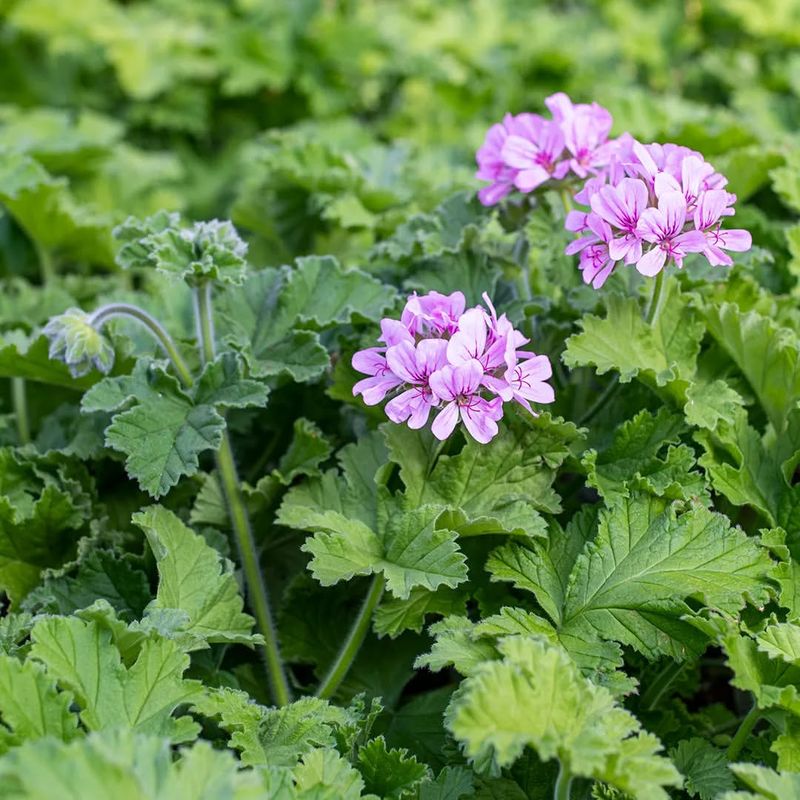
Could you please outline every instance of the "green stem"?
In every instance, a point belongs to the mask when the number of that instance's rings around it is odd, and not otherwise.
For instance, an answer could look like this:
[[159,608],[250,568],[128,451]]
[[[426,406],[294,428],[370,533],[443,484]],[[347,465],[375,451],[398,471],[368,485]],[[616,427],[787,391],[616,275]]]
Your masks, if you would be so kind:
[[376,575],[373,579],[369,590],[346,639],[341,648],[337,657],[316,692],[316,696],[325,699],[329,698],[333,695],[350,668],[369,630],[373,612],[383,594],[385,581],[382,575]]
[[653,711],[666,692],[686,666],[686,662],[669,661],[650,684],[648,688],[642,696],[641,703],[641,708],[647,711]]
[[35,249],[39,264],[41,278],[43,283],[48,283],[52,281],[56,275],[51,252],[37,243],[35,243]]
[[664,297],[663,289],[665,284],[665,272],[663,268],[656,277],[650,302],[645,319],[648,325],[653,325],[658,317]]
[[734,761],[739,755],[748,737],[761,717],[761,712],[756,702],[751,709],[741,722],[727,750],[727,757],[729,761]]
[[568,767],[562,762],[560,762],[559,771],[555,785],[554,792],[554,800],[570,800],[571,793],[572,775]]
[[187,388],[193,384],[192,374],[172,338],[166,330],[155,318],[139,307],[131,304],[121,303],[111,303],[97,309],[90,317],[90,323],[95,330],[100,331],[105,324],[114,318],[131,318],[148,330],[159,343],[170,359],[182,384]]
[[592,420],[595,416],[610,400],[620,387],[618,376],[614,376],[609,382],[603,391],[597,398],[593,404],[581,417],[576,423],[579,427],[585,425]]
[[564,187],[560,191],[561,198],[565,213],[565,218],[573,209],[572,198],[572,194],[568,188]]
[[259,629],[265,641],[265,657],[273,700],[277,706],[284,706],[292,699],[281,657],[267,589],[260,567],[249,517],[241,492],[229,436],[226,430],[217,457],[217,464],[242,565],[250,603],[255,614]]
[[[265,641],[265,656],[269,681],[274,702],[279,706],[286,705],[292,698],[281,657],[267,587],[260,567],[257,550],[248,513],[241,489],[229,435],[226,428],[216,459],[218,471],[241,561],[249,600],[255,614],[259,629]],[[211,287],[210,283],[198,288],[195,293],[198,331],[200,335],[200,351],[205,364],[215,358],[215,349]]]
[[16,422],[19,442],[22,446],[30,443],[31,439],[26,390],[26,382],[24,378],[16,377],[11,378],[12,399]]

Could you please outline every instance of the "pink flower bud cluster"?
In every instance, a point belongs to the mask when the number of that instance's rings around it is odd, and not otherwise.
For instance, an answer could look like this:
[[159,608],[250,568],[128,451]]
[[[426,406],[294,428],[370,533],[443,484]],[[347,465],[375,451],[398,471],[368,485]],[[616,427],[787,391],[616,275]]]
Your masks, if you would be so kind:
[[641,144],[628,134],[609,140],[612,118],[608,111],[596,104],[574,104],[562,92],[545,99],[553,118],[549,120],[535,114],[507,115],[502,123],[490,127],[483,146],[477,151],[478,178],[492,182],[478,192],[483,205],[494,205],[515,188],[527,193],[552,180],[565,180],[572,174],[585,182],[573,199],[586,209],[568,214],[565,227],[582,236],[567,247],[567,254],[580,254],[579,266],[585,283],[599,289],[620,262],[634,266],[642,275],[655,276],[670,262],[681,268],[688,253],[702,253],[712,265],[730,266],[733,262],[726,251],[742,252],[751,248],[752,238],[745,229],[721,229],[723,219],[734,214],[735,195],[724,190],[728,180],[707,163],[699,152],[673,144]]
[[534,414],[530,402],[549,403],[554,402],[554,391],[546,381],[553,375],[548,357],[519,349],[529,342],[504,315],[498,317],[487,295],[482,295],[487,308],[480,305],[465,311],[465,296],[458,291],[448,295],[432,292],[422,296],[414,294],[409,297],[399,321],[387,318],[381,321],[381,346],[364,349],[354,354],[352,364],[356,370],[369,376],[355,384],[352,394],[361,395],[366,405],[378,405],[390,393],[394,394],[385,407],[386,415],[395,423],[407,423],[412,430],[425,427],[432,411],[436,412],[431,431],[440,441],[450,436],[460,420],[474,440],[486,444],[496,435],[505,402],[515,401]]

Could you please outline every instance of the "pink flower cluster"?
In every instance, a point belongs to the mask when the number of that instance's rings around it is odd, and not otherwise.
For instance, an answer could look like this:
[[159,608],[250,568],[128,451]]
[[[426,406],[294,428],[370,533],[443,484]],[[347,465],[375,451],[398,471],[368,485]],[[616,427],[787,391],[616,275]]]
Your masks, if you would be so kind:
[[567,215],[566,228],[583,235],[566,248],[567,254],[580,253],[580,265],[585,283],[600,288],[620,261],[632,265],[644,276],[655,276],[670,262],[682,269],[684,257],[690,253],[702,253],[711,265],[731,266],[733,262],[726,250],[741,252],[748,250],[753,242],[748,231],[740,229],[721,229],[722,219],[734,214],[735,195],[724,190],[728,180],[716,171],[698,152],[674,144],[644,145],[627,137],[624,156],[620,160],[621,170],[608,170],[588,180],[575,197],[575,201],[589,208],[585,211],[574,211]]
[[465,310],[465,296],[458,291],[448,295],[432,292],[422,296],[410,295],[399,321],[387,318],[381,321],[381,346],[364,349],[354,354],[352,364],[356,370],[369,376],[355,384],[352,394],[361,395],[366,405],[378,405],[390,392],[395,394],[385,407],[387,416],[395,423],[406,422],[411,429],[424,428],[432,411],[437,412],[432,425],[432,433],[441,441],[451,435],[460,419],[473,439],[486,444],[497,434],[504,402],[515,401],[532,413],[530,402],[549,403],[554,401],[554,390],[546,382],[552,373],[550,360],[545,356],[518,349],[529,342],[504,315],[498,317],[487,295],[482,295],[488,310],[481,305]]
[[608,111],[596,104],[574,104],[561,92],[545,99],[554,119],[549,120],[535,114],[507,115],[502,123],[490,127],[483,146],[477,151],[478,178],[492,182],[478,192],[483,205],[494,205],[515,188],[527,193],[550,180],[565,180],[572,174],[585,182],[573,199],[587,208],[567,215],[566,229],[583,235],[567,247],[567,254],[579,253],[584,282],[599,289],[620,262],[634,265],[641,274],[654,277],[670,262],[681,268],[688,253],[702,253],[712,265],[733,265],[727,251],[744,252],[752,246],[751,236],[746,230],[722,230],[722,219],[734,214],[735,195],[724,190],[728,181],[694,150],[673,144],[641,144],[626,133],[615,139],[608,139],[613,119]]
[[544,100],[554,119],[549,120],[537,114],[527,113],[516,115],[507,114],[502,122],[491,127],[476,155],[478,166],[477,178],[492,182],[478,192],[478,197],[484,205],[494,205],[516,188],[525,193],[530,192],[551,179],[562,180],[571,172],[583,179],[609,166],[615,159],[616,142],[607,140],[612,124],[611,113],[597,104],[573,104],[566,94],[558,92]]

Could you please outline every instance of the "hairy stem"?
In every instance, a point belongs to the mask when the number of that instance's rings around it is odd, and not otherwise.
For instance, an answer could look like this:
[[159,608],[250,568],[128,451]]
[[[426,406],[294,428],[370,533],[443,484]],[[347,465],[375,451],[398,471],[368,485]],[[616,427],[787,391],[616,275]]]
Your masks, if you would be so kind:
[[664,296],[663,290],[665,282],[665,272],[663,268],[657,275],[654,284],[650,302],[646,314],[645,320],[648,325],[653,325],[657,319],[660,312]]
[[570,800],[571,792],[572,776],[571,772],[564,762],[559,762],[559,771],[555,785],[553,794],[554,800]]
[[31,439],[26,390],[26,382],[24,378],[14,377],[11,380],[12,400],[19,442],[22,446],[30,443]]
[[316,692],[316,696],[325,699],[329,698],[333,695],[350,668],[369,630],[373,612],[383,594],[385,581],[382,575],[376,575],[373,579],[368,592],[348,634],[334,662]]
[[741,722],[727,750],[727,757],[729,761],[735,761],[739,755],[748,737],[761,717],[761,712],[756,702],[751,709]]
[[192,386],[193,381],[192,374],[172,338],[166,330],[155,318],[139,307],[131,304],[121,303],[111,303],[97,309],[90,317],[90,323],[95,330],[99,331],[109,321],[116,318],[126,318],[133,319],[149,331],[158,342],[166,353],[172,363],[181,382],[186,387]]
[[[243,498],[229,435],[227,429],[223,433],[221,445],[216,457],[217,466],[244,574],[248,598],[256,618],[259,630],[265,641],[264,653],[273,700],[277,706],[286,705],[292,698],[281,657],[268,592],[260,566],[248,512]],[[214,326],[210,283],[196,289],[195,304],[200,350],[204,363],[212,361],[215,356]]]
[[647,711],[653,711],[661,699],[686,666],[686,662],[669,661],[650,684],[642,696],[641,704],[641,708]]

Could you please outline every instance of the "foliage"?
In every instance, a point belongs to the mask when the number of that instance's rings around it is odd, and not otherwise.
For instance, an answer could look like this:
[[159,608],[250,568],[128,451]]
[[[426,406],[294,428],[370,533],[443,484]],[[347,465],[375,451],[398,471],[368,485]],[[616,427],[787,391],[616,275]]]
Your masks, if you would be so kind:
[[[800,794],[800,115],[800,9],[794,0],[526,3],[503,0],[358,2],[214,0],[0,0],[0,705],[0,798],[66,798],[368,800],[794,798]],[[751,232],[754,247],[723,268],[692,254],[664,271],[660,304],[651,305],[655,283],[621,262],[600,290],[584,284],[565,224],[575,178],[483,207],[474,156],[489,127],[506,113],[544,112],[544,98],[561,91],[613,112],[611,136],[677,143],[700,151],[738,195],[731,226]],[[553,404],[511,405],[485,445],[460,429],[440,442],[429,429],[397,425],[354,392],[353,354],[384,345],[414,292],[462,293],[466,309],[483,303],[496,333],[505,323],[552,365]],[[280,651],[287,679],[283,698],[270,659]]]

